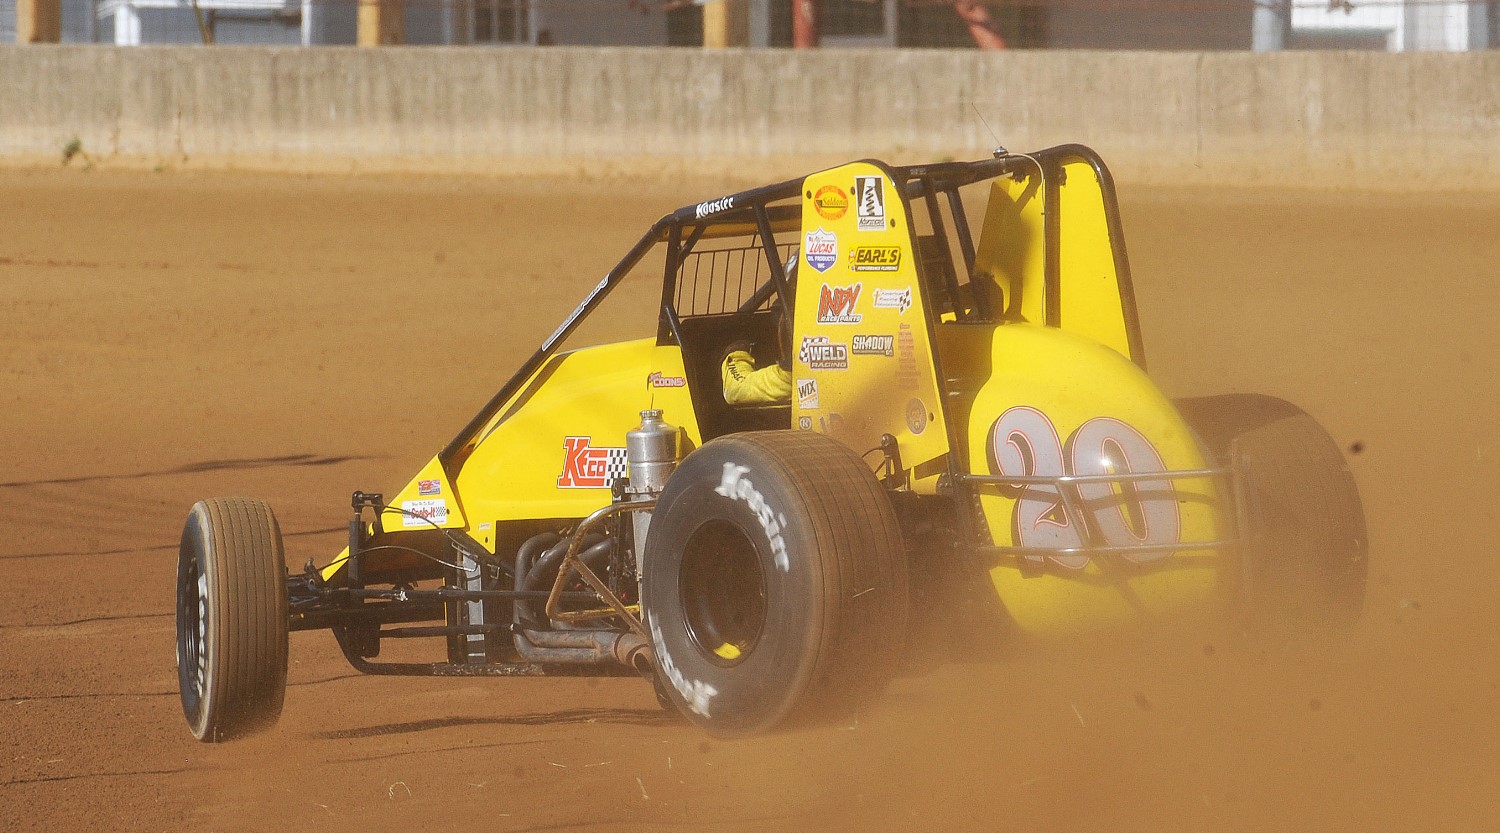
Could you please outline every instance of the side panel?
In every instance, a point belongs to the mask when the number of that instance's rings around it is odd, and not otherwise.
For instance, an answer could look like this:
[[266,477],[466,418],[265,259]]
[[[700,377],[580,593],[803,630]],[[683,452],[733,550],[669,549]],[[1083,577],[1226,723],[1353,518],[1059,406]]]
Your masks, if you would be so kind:
[[1133,294],[1127,271],[1123,240],[1118,237],[1112,186],[1088,161],[1077,159],[1058,165],[1045,162],[1045,176],[1040,167],[992,183],[986,214],[976,248],[975,272],[990,274],[1005,294],[1005,320],[1047,324],[1097,341],[1143,366]]
[[796,292],[793,380],[793,426],[829,434],[860,453],[879,446],[882,433],[897,437],[903,462],[908,468],[935,459],[948,451],[947,433],[938,392],[925,309],[905,206],[893,183],[878,166],[867,163],[854,163],[810,176],[804,182],[800,259]]
[[493,546],[492,522],[523,519],[580,518],[610,502],[610,482],[626,476],[625,435],[640,422],[639,411],[652,407],[664,410],[664,419],[685,431],[687,449],[701,442],[687,387],[680,350],[674,346],[658,346],[653,338],[580,350],[554,357],[492,425],[457,473],[455,486],[476,539],[487,546]]
[[[1094,545],[1185,544],[1169,554],[1095,556],[1069,555],[1030,560],[1026,572],[1012,565],[993,568],[992,580],[1007,609],[1023,628],[1035,632],[1081,631],[1132,618],[1188,610],[1211,610],[1220,600],[1230,559],[1216,551],[1192,548],[1191,544],[1224,538],[1227,519],[1221,515],[1221,491],[1207,478],[1080,486],[1082,523],[1068,510],[1054,486],[986,486],[978,489],[989,536],[996,545],[1061,548],[1087,546],[1090,528]],[[970,470],[978,474],[1033,476],[1193,470],[1206,465],[1196,440],[1175,409],[1138,367],[1092,340],[1052,328],[1015,323],[994,330],[992,377],[977,395],[968,428]]]

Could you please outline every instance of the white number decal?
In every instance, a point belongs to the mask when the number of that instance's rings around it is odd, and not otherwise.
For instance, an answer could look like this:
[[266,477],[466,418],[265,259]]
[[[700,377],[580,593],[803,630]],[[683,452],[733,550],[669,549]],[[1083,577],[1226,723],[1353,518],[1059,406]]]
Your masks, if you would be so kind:
[[[1064,445],[1049,418],[1034,408],[1019,406],[1009,409],[997,419],[990,433],[990,450],[995,474],[1021,477],[1139,473],[1166,471],[1161,456],[1147,438],[1127,423],[1106,416],[1091,419],[1078,428]],[[1180,540],[1181,522],[1173,485],[1166,480],[1081,484],[1076,487],[1084,521],[1107,546],[1172,544]],[[1058,549],[1085,547],[1084,532],[1066,510],[1062,496],[1053,485],[1028,485],[1021,487],[1012,518],[1012,536],[1018,546]],[[1091,557],[1083,554],[1066,554],[1047,557],[1060,566],[1078,571],[1087,566]],[[1170,551],[1125,554],[1135,564],[1168,558]]]

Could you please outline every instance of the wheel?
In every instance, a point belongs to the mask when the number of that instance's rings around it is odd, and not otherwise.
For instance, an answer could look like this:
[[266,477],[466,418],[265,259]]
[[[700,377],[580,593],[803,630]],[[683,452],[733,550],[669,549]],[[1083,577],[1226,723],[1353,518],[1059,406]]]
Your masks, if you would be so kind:
[[177,587],[177,655],[181,704],[193,736],[202,742],[217,742],[238,738],[272,726],[281,713],[286,685],[288,636],[288,602],[282,539],[276,518],[266,503],[244,498],[218,498],[199,501],[191,510],[181,538]]
[[1177,402],[1179,408],[1209,449],[1236,468],[1243,523],[1239,597],[1247,617],[1261,628],[1303,629],[1309,626],[1347,626],[1356,621],[1362,608],[1367,572],[1367,542],[1364,516],[1357,486],[1337,444],[1312,417],[1284,400],[1258,395],[1227,395]]
[[672,475],[652,516],[642,566],[642,600],[665,695],[691,720],[718,737],[751,734],[794,720],[828,718],[856,705],[881,689],[899,666],[908,617],[908,575],[899,527],[884,491],[856,454],[825,435],[773,430],[718,438],[690,454]]

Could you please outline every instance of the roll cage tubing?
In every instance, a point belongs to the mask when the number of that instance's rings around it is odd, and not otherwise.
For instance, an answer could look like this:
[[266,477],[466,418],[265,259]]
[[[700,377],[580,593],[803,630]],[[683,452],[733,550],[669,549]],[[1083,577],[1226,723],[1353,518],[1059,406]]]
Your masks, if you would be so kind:
[[[729,222],[752,223],[770,266],[771,279],[740,306],[741,313],[757,309],[774,291],[782,298],[783,314],[791,316],[794,299],[772,232],[772,221],[800,217],[800,206],[774,206],[769,203],[798,198],[805,176],[680,208],[659,219],[438,455],[445,470],[465,448],[481,439],[482,431],[580,325],[658,242],[668,242],[658,325],[658,343],[682,342],[677,314],[673,302],[679,264],[713,225]],[[994,159],[896,167],[874,160],[864,160],[880,169],[896,184],[909,213],[912,200],[924,199],[935,236],[947,240],[938,198],[946,195],[967,270],[972,274],[976,251],[958,189],[983,180],[1041,169],[1045,186],[1043,196],[1045,250],[1046,326],[1060,327],[1061,286],[1058,200],[1063,165],[1080,161],[1091,166],[1101,190],[1130,351],[1136,364],[1146,369],[1138,318],[1113,179],[1100,157],[1086,145],[1066,144],[1025,155],[996,151]],[[977,541],[978,530],[970,517],[969,473],[950,450],[945,480],[964,495],[959,514],[967,541]],[[958,298],[958,281],[951,257],[943,257],[939,275],[928,274],[927,264],[916,258],[923,297],[933,297],[932,289],[940,285],[950,298]],[[951,449],[960,448],[957,423],[947,415],[949,394],[936,343],[930,344]],[[939,311],[924,303],[930,340],[936,340]],[[907,223],[913,252],[918,251],[915,230]]]

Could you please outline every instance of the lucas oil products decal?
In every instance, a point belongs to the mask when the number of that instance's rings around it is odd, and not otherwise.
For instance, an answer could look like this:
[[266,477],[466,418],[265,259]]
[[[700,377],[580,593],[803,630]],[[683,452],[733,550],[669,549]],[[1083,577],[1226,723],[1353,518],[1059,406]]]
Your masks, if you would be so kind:
[[620,447],[592,447],[590,437],[569,436],[565,438],[564,447],[565,451],[563,469],[557,481],[558,488],[609,488],[615,479],[622,479],[628,476],[628,461],[626,448]]
[[807,263],[819,272],[825,272],[836,263],[838,256],[838,241],[836,235],[820,228],[809,232],[805,235],[805,259]]
[[883,231],[887,226],[885,209],[884,178],[880,176],[856,176],[854,191],[857,209],[857,228],[861,231]]
[[817,319],[819,324],[857,324],[862,322],[862,314],[854,312],[863,284],[856,283],[850,286],[831,286],[825,283],[821,289]]
[[805,336],[802,341],[798,357],[800,362],[815,370],[846,370],[848,366],[848,350],[845,344],[832,342],[825,336]]

